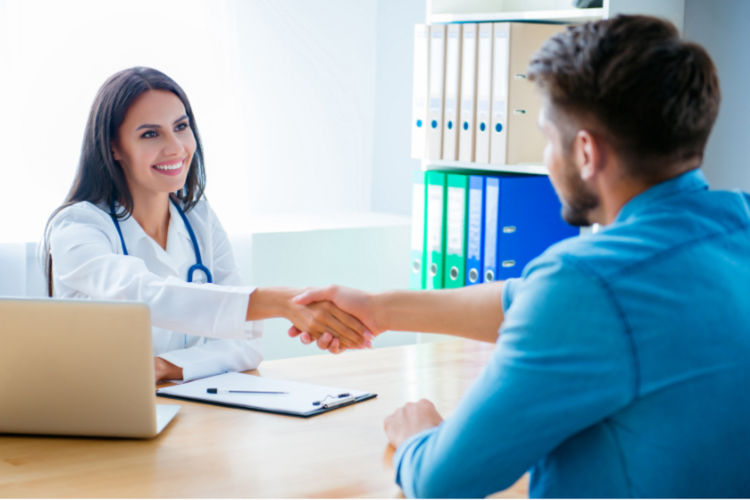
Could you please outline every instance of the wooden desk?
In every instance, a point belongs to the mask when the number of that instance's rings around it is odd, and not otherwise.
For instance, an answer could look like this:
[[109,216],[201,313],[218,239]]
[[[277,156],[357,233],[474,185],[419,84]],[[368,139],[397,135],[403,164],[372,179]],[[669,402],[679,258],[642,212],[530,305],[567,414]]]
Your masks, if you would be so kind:
[[[179,401],[183,408],[161,435],[152,440],[134,440],[0,436],[0,496],[7,497],[395,497],[403,495],[393,481],[392,454],[383,431],[383,419],[405,402],[425,397],[432,400],[443,415],[448,415],[489,358],[494,346],[471,341],[451,341],[347,353],[337,356],[317,356],[264,362],[258,372],[264,376],[363,389],[379,393],[377,398],[307,419]],[[527,496],[527,481],[525,477],[500,496]],[[175,400],[157,399],[174,404]]]

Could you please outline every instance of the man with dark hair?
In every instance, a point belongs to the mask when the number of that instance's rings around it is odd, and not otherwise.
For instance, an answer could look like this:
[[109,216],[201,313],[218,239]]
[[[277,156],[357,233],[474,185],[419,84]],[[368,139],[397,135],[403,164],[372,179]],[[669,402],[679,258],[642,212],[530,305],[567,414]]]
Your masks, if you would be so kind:
[[[368,294],[338,287],[312,291],[298,298],[300,302],[328,299],[359,318],[376,334],[385,330],[433,331],[498,342],[491,361],[451,416],[444,421],[428,400],[405,405],[385,421],[386,433],[397,450],[394,459],[398,482],[408,496],[481,497],[506,488],[530,469],[530,496],[573,497],[750,497],[750,366],[750,197],[744,193],[711,191],[698,167],[720,103],[718,79],[711,59],[700,46],[681,40],[672,24],[650,17],[622,16],[572,27],[548,40],[531,61],[528,74],[540,90],[544,105],[538,121],[547,139],[545,162],[568,221],[579,225],[600,224],[602,230],[558,243],[528,265],[519,279],[455,290]],[[317,343],[328,348],[327,338]]]

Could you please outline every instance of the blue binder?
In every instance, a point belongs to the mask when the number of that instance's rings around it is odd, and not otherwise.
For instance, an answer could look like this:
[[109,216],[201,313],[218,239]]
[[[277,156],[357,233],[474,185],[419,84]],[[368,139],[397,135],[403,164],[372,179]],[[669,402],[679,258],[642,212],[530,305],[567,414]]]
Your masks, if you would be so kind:
[[552,244],[565,238],[579,234],[579,229],[568,224],[561,218],[561,204],[547,176],[520,176],[500,178],[499,209],[499,220],[497,248],[497,258],[495,276],[499,280],[520,276],[527,263],[542,253]]
[[467,217],[466,279],[464,284],[471,285],[483,282],[483,248],[484,240],[483,236],[484,232],[484,205],[485,177],[477,175],[473,175],[469,177],[469,187]]
[[500,181],[500,177],[485,177],[485,184],[483,234],[484,238],[483,247],[483,257],[482,276],[483,282],[489,282],[497,280],[497,255],[498,235],[499,213]]

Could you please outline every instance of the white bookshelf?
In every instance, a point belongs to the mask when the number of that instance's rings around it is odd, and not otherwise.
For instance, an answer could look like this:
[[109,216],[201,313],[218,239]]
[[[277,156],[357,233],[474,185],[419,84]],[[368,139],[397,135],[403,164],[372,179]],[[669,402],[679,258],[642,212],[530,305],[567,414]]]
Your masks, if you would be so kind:
[[428,24],[467,22],[483,22],[532,21],[556,22],[565,24],[578,23],[606,18],[606,10],[602,8],[588,8],[586,9],[572,9],[528,11],[486,12],[452,13],[436,13],[428,14],[427,19]]
[[422,171],[433,170],[456,170],[461,169],[486,172],[497,172],[521,174],[547,175],[548,173],[545,165],[541,164],[518,164],[504,165],[488,164],[472,162],[466,162],[443,160],[422,160]]

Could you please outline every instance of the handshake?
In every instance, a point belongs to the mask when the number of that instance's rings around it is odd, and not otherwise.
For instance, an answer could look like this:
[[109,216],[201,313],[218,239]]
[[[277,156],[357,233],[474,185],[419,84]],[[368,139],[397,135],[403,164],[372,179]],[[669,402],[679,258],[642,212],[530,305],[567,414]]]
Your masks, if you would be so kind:
[[310,288],[292,298],[292,313],[288,317],[293,323],[288,332],[291,337],[298,337],[303,344],[317,343],[318,347],[336,354],[348,349],[358,349],[370,347],[373,338],[384,331],[376,313],[375,296],[358,290],[333,285],[325,288]]

